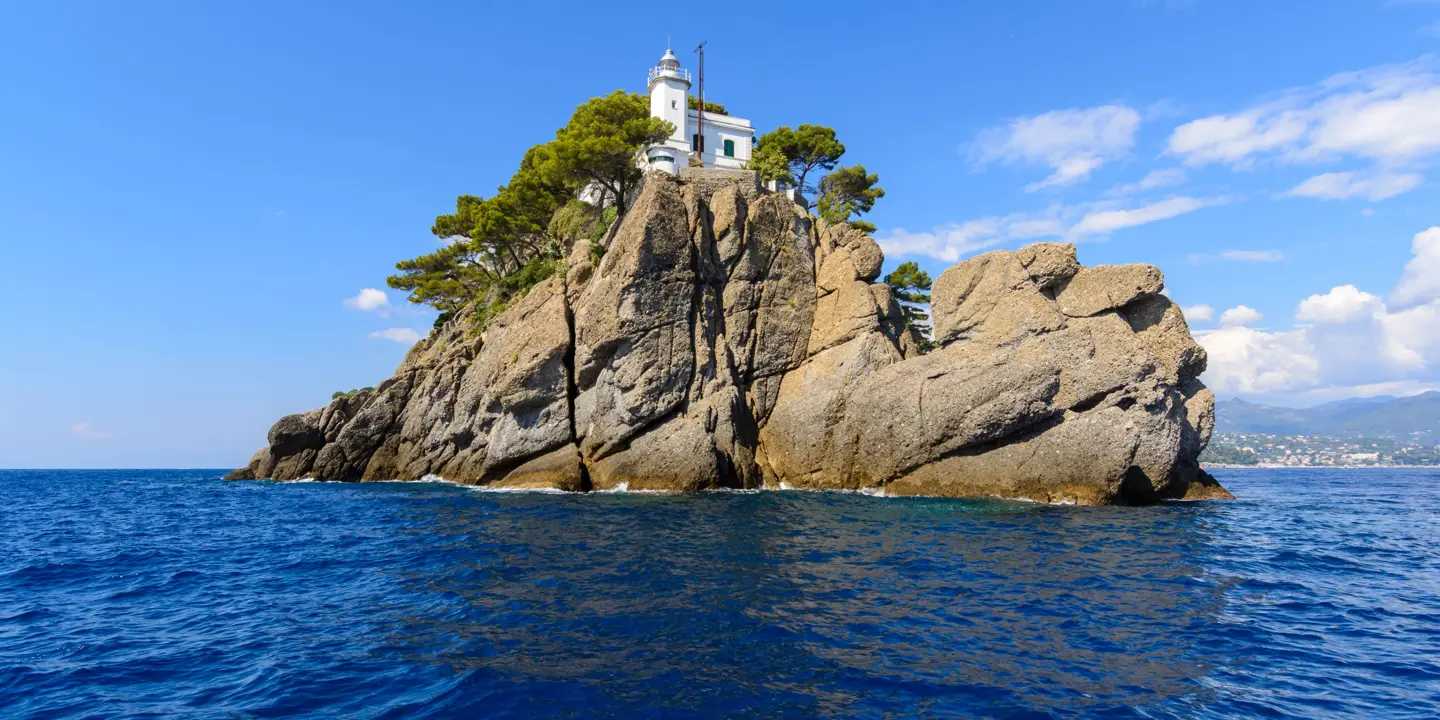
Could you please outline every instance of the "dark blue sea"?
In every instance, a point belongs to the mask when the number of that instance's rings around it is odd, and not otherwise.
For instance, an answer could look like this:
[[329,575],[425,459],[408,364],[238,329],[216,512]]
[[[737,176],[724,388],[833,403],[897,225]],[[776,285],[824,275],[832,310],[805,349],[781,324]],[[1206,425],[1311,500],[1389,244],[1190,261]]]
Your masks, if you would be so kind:
[[0,714],[7,718],[230,717],[558,717],[1433,718],[1440,714],[1440,470],[1221,470],[1218,477],[1242,499],[1141,508],[1093,508],[795,492],[581,496],[484,492],[438,483],[356,484],[221,482],[218,471],[4,471],[0,481]]

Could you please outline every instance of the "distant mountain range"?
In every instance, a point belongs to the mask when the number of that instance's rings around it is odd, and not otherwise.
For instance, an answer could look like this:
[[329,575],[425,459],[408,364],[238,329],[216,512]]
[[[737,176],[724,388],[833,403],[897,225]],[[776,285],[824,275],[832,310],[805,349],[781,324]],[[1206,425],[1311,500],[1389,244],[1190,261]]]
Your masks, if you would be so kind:
[[1337,401],[1309,408],[1298,409],[1251,403],[1236,399],[1219,401],[1216,406],[1217,420],[1216,433],[1258,433],[1282,435],[1324,435],[1342,437],[1366,437],[1425,440],[1440,435],[1440,392],[1432,391],[1418,395],[1400,398],[1385,396]]

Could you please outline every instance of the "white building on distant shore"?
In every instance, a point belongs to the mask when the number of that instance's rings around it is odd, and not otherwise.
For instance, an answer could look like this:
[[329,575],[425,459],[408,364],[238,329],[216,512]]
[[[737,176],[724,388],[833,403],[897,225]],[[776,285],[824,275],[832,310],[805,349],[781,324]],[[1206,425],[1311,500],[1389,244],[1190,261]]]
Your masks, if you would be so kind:
[[693,157],[705,168],[739,169],[751,158],[754,130],[748,120],[718,113],[704,113],[702,129],[699,111],[688,108],[688,97],[692,82],[689,71],[680,67],[680,63],[671,50],[667,49],[657,66],[650,70],[648,78],[652,117],[667,120],[675,126],[675,133],[662,144],[650,147],[645,152],[645,161],[650,168],[675,173],[681,168],[689,166]]

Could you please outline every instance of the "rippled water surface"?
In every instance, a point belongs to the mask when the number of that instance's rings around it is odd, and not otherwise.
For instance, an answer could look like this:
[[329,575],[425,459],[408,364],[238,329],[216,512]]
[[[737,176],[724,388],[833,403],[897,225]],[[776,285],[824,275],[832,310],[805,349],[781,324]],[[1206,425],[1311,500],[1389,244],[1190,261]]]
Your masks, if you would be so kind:
[[0,471],[0,715],[7,717],[335,717],[559,716],[564,717],[1434,717],[1440,714],[1440,471],[1221,470],[1220,477],[1242,501],[1108,509],[789,492],[690,496],[489,494],[443,484],[225,483],[210,471]]

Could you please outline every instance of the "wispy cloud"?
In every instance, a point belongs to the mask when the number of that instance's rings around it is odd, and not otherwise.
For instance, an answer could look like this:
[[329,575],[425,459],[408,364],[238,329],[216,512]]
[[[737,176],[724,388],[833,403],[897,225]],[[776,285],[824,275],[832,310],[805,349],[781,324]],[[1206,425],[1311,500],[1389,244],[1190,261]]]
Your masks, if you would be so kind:
[[967,255],[1006,243],[1056,238],[1074,242],[1089,240],[1101,235],[1175,217],[1207,207],[1228,202],[1229,198],[1201,198],[1178,197],[1128,209],[1124,203],[1114,201],[1071,205],[1054,205],[1039,213],[1017,213],[1005,216],[992,216],[941,226],[927,232],[913,232],[900,228],[881,235],[877,240],[886,254],[893,257],[903,255],[932,257],[945,262],[954,262]]
[[970,148],[976,163],[981,166],[997,162],[1008,164],[1021,163],[1048,165],[1053,171],[1049,176],[1026,187],[1028,192],[1080,182],[1105,163],[1125,155],[1134,144],[1136,132],[1141,122],[1140,114],[1132,108],[1119,105],[1107,105],[1095,108],[1061,110],[1012,120],[1006,125],[983,131]]
[[69,428],[75,436],[90,440],[96,440],[105,439],[109,437],[107,433],[102,432],[94,428],[91,422],[87,421],[83,421],[73,425]]
[[1055,206],[1044,212],[1032,214],[1018,213],[1005,216],[992,216],[938,227],[928,232],[911,232],[901,228],[893,230],[877,239],[886,254],[892,256],[907,255],[926,256],[949,262],[958,261],[962,256],[1011,241],[1030,240],[1061,236],[1069,226],[1071,210],[1063,206]]
[[1204,208],[1229,202],[1228,198],[1199,198],[1180,196],[1132,209],[1099,211],[1087,214],[1071,230],[1071,234],[1079,236],[1102,234],[1172,218]]
[[1335,172],[1318,175],[1310,178],[1283,194],[1292,197],[1303,197],[1334,200],[1341,200],[1359,197],[1372,201],[1384,200],[1412,190],[1423,182],[1423,176],[1413,173],[1397,173],[1383,172],[1364,174],[1352,172]]
[[1414,188],[1424,179],[1416,173],[1401,173],[1396,170],[1440,154],[1440,79],[1428,69],[1434,64],[1429,57],[1412,62],[1335,75],[1317,84],[1280,93],[1277,98],[1235,112],[1201,118],[1177,127],[1170,136],[1167,151],[1191,167],[1219,163],[1245,169],[1263,162],[1281,164],[1338,160],[1348,158],[1371,161],[1375,167],[1368,174],[1332,173],[1313,177],[1290,191],[1288,195],[1332,199],[1359,196],[1378,201]]
[[392,341],[404,345],[413,345],[421,339],[421,334],[416,330],[409,328],[391,328],[383,330],[377,331],[370,333],[370,339],[382,339]]
[[1107,191],[1107,195],[1118,197],[1132,195],[1139,192],[1182,184],[1187,180],[1187,174],[1183,168],[1169,168],[1151,171],[1140,180],[1136,182],[1118,186]]
[[1218,253],[1206,254],[1193,254],[1189,256],[1189,261],[1193,264],[1200,264],[1213,261],[1250,262],[1278,262],[1285,259],[1283,252],[1276,250],[1226,250]]

